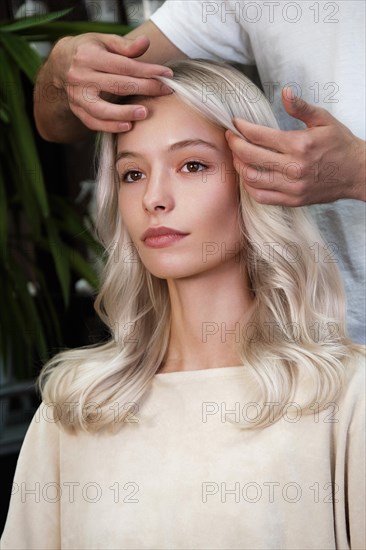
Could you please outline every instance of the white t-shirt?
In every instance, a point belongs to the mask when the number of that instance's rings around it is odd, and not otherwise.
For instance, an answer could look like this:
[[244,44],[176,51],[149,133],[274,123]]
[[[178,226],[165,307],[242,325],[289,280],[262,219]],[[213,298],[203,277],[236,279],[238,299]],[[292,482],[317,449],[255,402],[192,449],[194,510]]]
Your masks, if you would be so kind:
[[[291,84],[295,92],[309,102],[324,108],[348,127],[358,137],[365,139],[365,1],[340,0],[333,2],[316,2],[305,0],[300,2],[278,1],[235,1],[169,0],[150,17],[161,31],[182,51],[191,58],[221,59],[248,65],[256,64],[263,87],[282,129],[298,129],[304,127],[303,123],[291,117],[284,111],[280,97],[282,86]],[[360,201],[342,200],[333,203],[308,207],[316,221],[328,245],[328,261],[336,261],[341,269],[346,287],[348,307],[348,331],[355,341],[366,343],[366,277],[366,204]],[[335,177],[333,167],[329,165],[329,177]]]
[[[365,531],[365,357],[358,356],[348,367],[348,382],[340,398],[320,413],[315,402],[312,415],[304,415],[300,407],[302,392],[297,393],[293,402],[284,407],[279,421],[262,430],[244,431],[238,428],[238,422],[249,423],[262,413],[263,408],[252,400],[250,368],[238,366],[183,372],[163,373],[155,375],[148,393],[122,426],[112,434],[64,433],[52,420],[53,405],[41,404],[26,435],[17,465],[8,517],[1,543],[2,550],[93,550],[189,550],[271,550],[333,550],[362,549],[366,548]],[[116,420],[122,407],[112,405]]]

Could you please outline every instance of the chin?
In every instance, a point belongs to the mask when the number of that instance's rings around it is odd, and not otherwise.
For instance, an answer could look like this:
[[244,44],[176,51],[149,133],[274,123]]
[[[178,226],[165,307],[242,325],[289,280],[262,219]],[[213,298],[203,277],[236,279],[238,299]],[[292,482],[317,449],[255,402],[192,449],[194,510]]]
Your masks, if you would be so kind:
[[178,276],[184,271],[187,264],[184,262],[183,258],[176,254],[170,256],[161,251],[154,251],[152,255],[148,254],[140,254],[140,260],[148,271],[153,275],[159,278],[165,279]]
[[168,280],[168,279],[172,280],[177,279],[192,278],[208,270],[208,266],[206,264],[204,265],[200,261],[199,265],[194,265],[188,266],[180,261],[177,265],[153,265],[144,264],[147,270],[154,276],[158,278]]
[[150,269],[146,266],[149,272],[154,276],[160,279],[166,279],[164,280],[173,279],[179,279],[189,277],[195,274],[195,273],[186,269],[178,269],[180,268],[172,269],[173,268],[168,269],[160,268]]

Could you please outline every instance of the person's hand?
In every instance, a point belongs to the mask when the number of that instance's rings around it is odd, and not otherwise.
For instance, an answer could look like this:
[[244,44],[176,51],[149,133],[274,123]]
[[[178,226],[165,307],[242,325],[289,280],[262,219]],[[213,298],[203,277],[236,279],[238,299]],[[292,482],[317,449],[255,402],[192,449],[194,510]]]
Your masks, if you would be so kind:
[[293,96],[291,88],[284,88],[282,92],[282,100],[287,113],[293,117],[303,121],[307,126],[305,130],[283,131],[253,124],[241,119],[234,119],[235,125],[245,139],[239,137],[229,130],[225,134],[233,154],[234,166],[242,178],[245,189],[259,203],[276,205],[299,206],[337,201],[338,199],[351,198],[366,201],[366,160],[366,143],[357,137],[345,126],[324,109],[311,105],[303,100]]
[[105,99],[114,96],[140,95],[157,96],[171,93],[170,89],[154,78],[159,75],[172,76],[172,71],[164,66],[141,62],[132,58],[141,56],[149,47],[149,39],[141,36],[133,40],[110,34],[87,33],[79,36],[62,38],[55,46],[48,61],[52,65],[53,85],[66,96],[71,110],[87,128],[95,131],[122,132],[130,129],[132,121],[144,119],[147,115],[147,108],[141,105],[117,105]]

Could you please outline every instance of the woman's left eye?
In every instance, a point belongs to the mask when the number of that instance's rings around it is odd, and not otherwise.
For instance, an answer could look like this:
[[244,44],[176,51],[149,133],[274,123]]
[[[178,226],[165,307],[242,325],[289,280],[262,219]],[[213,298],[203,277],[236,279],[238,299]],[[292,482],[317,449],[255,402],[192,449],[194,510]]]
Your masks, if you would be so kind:
[[207,169],[207,165],[204,164],[198,161],[191,161],[187,162],[183,165],[182,170],[184,172],[194,173],[202,171],[206,169]]

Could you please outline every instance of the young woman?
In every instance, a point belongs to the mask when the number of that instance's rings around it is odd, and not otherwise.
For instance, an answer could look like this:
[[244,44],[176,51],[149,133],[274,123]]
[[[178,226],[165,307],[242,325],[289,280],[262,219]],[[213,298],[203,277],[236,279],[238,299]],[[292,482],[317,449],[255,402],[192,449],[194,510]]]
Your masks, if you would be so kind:
[[173,64],[174,79],[160,78],[174,90],[170,96],[138,99],[149,107],[149,116],[126,134],[103,136],[98,187],[98,231],[108,254],[96,310],[111,330],[112,340],[99,346],[62,352],[43,368],[39,380],[43,401],[28,430],[18,462],[2,548],[63,549],[328,549],[365,548],[364,451],[363,443],[365,350],[347,339],[344,324],[345,303],[341,282],[331,247],[326,247],[303,210],[257,204],[245,191],[239,180],[249,174],[238,174],[225,138],[239,134],[233,122],[234,116],[276,128],[276,122],[265,98],[241,73],[221,63],[186,61]]

